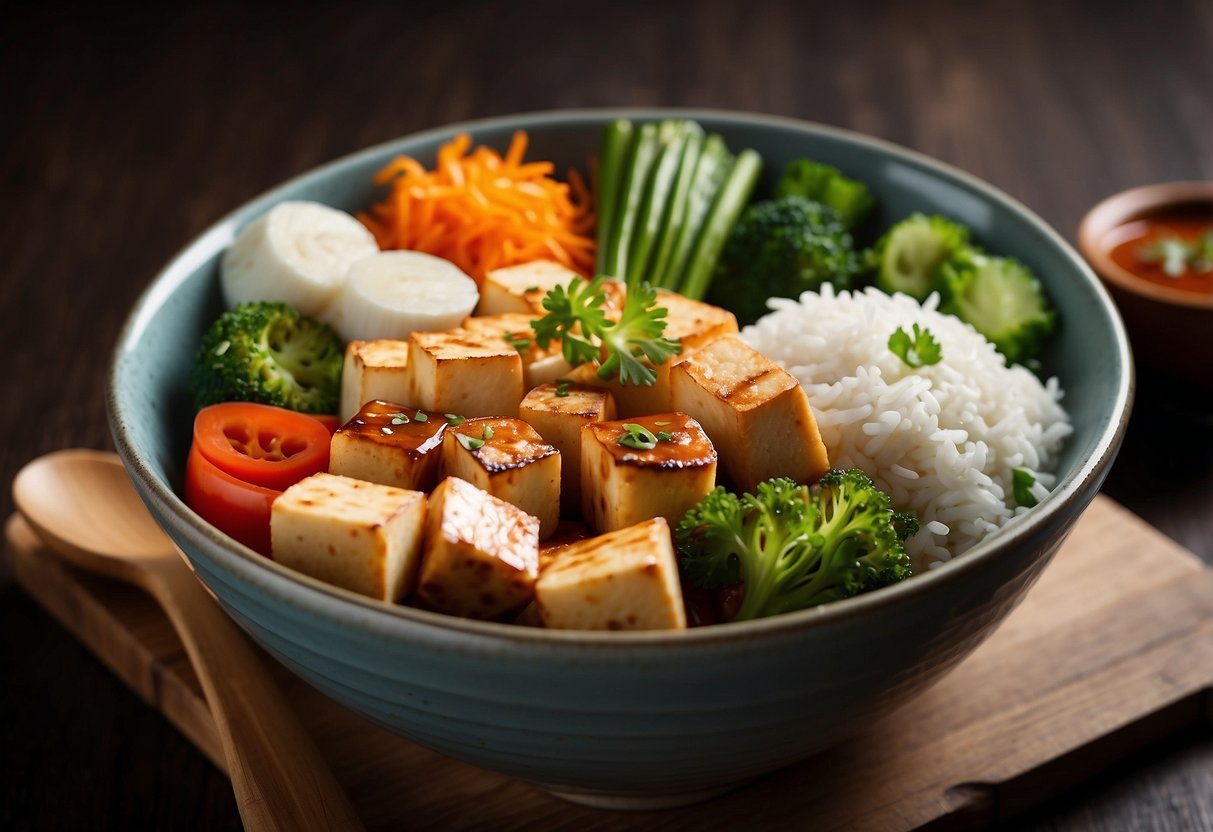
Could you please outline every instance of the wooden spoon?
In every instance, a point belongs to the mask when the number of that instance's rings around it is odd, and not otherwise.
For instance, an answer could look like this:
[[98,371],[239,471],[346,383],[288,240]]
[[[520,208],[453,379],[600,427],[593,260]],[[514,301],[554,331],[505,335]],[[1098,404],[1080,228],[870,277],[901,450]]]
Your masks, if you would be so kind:
[[13,495],[19,511],[48,546],[80,568],[137,585],[151,594],[162,606],[184,644],[206,696],[220,736],[243,823],[249,830],[346,830],[363,828],[346,796],[244,634],[208,594],[172,541],[164,534],[139,498],[116,454],[86,450],[65,450],[41,457],[26,465],[13,481]]

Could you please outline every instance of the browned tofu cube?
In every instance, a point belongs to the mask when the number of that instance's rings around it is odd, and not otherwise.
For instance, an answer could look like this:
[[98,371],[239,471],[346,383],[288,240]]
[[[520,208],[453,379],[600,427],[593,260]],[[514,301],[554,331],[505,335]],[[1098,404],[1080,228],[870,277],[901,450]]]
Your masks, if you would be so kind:
[[658,305],[667,309],[665,337],[679,342],[683,347],[683,356],[688,355],[701,346],[723,335],[738,332],[738,325],[734,314],[719,307],[691,299],[672,291],[658,289]]
[[522,362],[517,350],[502,338],[484,333],[458,329],[438,332],[413,332],[409,338],[409,355],[407,371],[409,380],[409,402],[428,411],[459,414],[466,417],[483,416],[514,416],[523,395]]
[[553,561],[541,574],[535,588],[535,604],[544,627],[558,629],[615,630],[686,629],[686,617],[669,525],[663,518],[655,518],[645,522],[572,544],[560,550]]
[[443,468],[445,475],[462,478],[496,497],[511,503],[540,520],[540,536],[546,538],[554,533],[559,522],[561,459],[560,451],[548,442],[530,425],[520,419],[504,417],[484,417],[448,427],[443,447]]
[[496,269],[488,273],[480,289],[480,297],[476,310],[476,315],[485,316],[507,313],[543,314],[542,299],[548,291],[558,285],[567,286],[578,274],[553,261],[535,261],[528,263]]
[[616,416],[613,396],[605,389],[570,383],[544,384],[531,390],[520,404],[519,417],[533,426],[543,438],[561,452],[561,499],[566,515],[580,511],[581,477],[581,429],[589,423],[613,420]]
[[396,403],[375,400],[364,405],[355,416],[335,432],[332,439],[329,468],[330,473],[403,488],[430,491],[438,480],[442,456],[442,443],[446,422],[443,415],[405,407]]
[[[662,517],[675,528],[685,513],[715,486],[717,454],[706,434],[694,419],[682,413],[668,413],[590,424],[582,428],[581,474],[583,514],[586,521],[600,533],[625,528],[655,517]],[[642,429],[655,438],[652,447],[636,447],[647,443],[631,439]]]
[[496,619],[521,610],[532,600],[534,583],[538,574],[538,519],[455,476],[441,482],[430,497],[425,543],[417,595],[422,605],[453,615],[482,619]]
[[553,342],[545,349],[537,344],[531,323],[539,316],[532,314],[508,313],[496,315],[465,318],[462,324],[463,329],[502,337],[518,351],[522,360],[524,389],[530,389],[538,385],[550,382],[567,374],[572,369],[563,356],[560,342]]
[[426,496],[421,493],[320,472],[295,484],[273,502],[271,517],[272,554],[275,561],[317,579],[380,600],[398,602],[412,591],[416,579],[426,515]]
[[805,392],[794,377],[735,336],[725,336],[705,345],[675,367],[671,376],[675,407],[698,420],[719,452],[724,473],[735,489],[752,492],[760,482],[773,477],[788,477],[802,483],[813,482],[828,470],[830,464]]
[[409,395],[406,369],[409,350],[407,341],[383,339],[368,341],[352,340],[346,347],[340,404],[338,416],[342,422],[348,421],[366,402],[374,400],[394,401],[405,401]]

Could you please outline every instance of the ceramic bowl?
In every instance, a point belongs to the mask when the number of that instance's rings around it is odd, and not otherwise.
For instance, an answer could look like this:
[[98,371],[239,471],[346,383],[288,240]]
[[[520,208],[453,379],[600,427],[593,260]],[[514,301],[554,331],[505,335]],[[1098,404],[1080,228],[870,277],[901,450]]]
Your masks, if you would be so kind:
[[1080,223],[1077,238],[1079,249],[1109,289],[1126,323],[1135,357],[1144,365],[1213,388],[1213,361],[1210,357],[1211,333],[1213,329],[1213,296],[1161,286],[1138,278],[1115,262],[1110,255],[1114,230],[1128,222],[1179,207],[1202,205],[1213,215],[1213,181],[1187,181],[1155,184],[1123,191],[1107,198],[1091,209]]
[[[114,354],[107,406],[117,447],[141,496],[225,609],[267,650],[326,695],[390,730],[454,758],[530,781],[571,799],[608,806],[651,807],[693,801],[827,748],[940,678],[985,639],[1023,596],[1094,496],[1121,442],[1131,398],[1132,372],[1125,334],[1108,295],[1083,261],[1040,219],[1002,193],[953,168],[889,144],[840,130],[779,118],[709,111],[565,111],[492,119],[431,130],[361,152],[297,177],[226,216],[185,248],[150,285],[131,313]],[[754,147],[766,159],[766,187],[786,161],[802,155],[825,161],[869,183],[879,199],[882,225],[918,211],[946,213],[969,225],[988,249],[1020,258],[1041,275],[1063,321],[1044,359],[1044,372],[1060,376],[1075,429],[1062,456],[1059,484],[1025,519],[942,567],[872,594],[781,617],[680,632],[605,633],[549,631],[465,620],[372,601],[288,570],[235,543],[198,518],[179,497],[193,414],[186,383],[195,346],[222,308],[217,270],[220,256],[239,229],[283,199],[311,199],[354,211],[372,200],[371,176],[392,156],[403,153],[431,162],[439,144],[461,130],[503,150],[515,129],[529,131],[532,158],[555,160],[558,168],[586,164],[607,119],[688,117],[723,135],[731,148]]]

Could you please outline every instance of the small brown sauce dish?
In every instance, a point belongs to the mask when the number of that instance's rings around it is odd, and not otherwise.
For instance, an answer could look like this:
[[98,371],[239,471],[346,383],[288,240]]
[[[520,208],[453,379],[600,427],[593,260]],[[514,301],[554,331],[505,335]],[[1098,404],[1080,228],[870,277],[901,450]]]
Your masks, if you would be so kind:
[[1172,375],[1213,387],[1213,181],[1190,181],[1151,185],[1120,192],[1098,203],[1081,221],[1078,231],[1078,247],[1111,293],[1125,321],[1137,362]]

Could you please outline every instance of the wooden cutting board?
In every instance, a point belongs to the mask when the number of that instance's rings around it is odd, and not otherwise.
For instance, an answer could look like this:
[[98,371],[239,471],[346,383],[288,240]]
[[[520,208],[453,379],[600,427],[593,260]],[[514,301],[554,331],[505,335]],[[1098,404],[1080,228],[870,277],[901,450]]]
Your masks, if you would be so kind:
[[[1213,569],[1114,503],[1099,496],[1025,601],[990,639],[943,681],[848,743],[701,805],[659,812],[617,813],[571,805],[520,782],[452,760],[397,738],[323,697],[266,657],[370,829],[552,829],[587,830],[784,828],[906,830],[930,823],[947,828],[982,828],[1036,804],[1159,738],[1213,721]],[[209,712],[180,643],[156,605],[138,590],[79,572],[43,549],[21,518],[12,517],[6,529],[12,571],[18,583],[147,702],[157,708],[221,769],[225,765]]]

